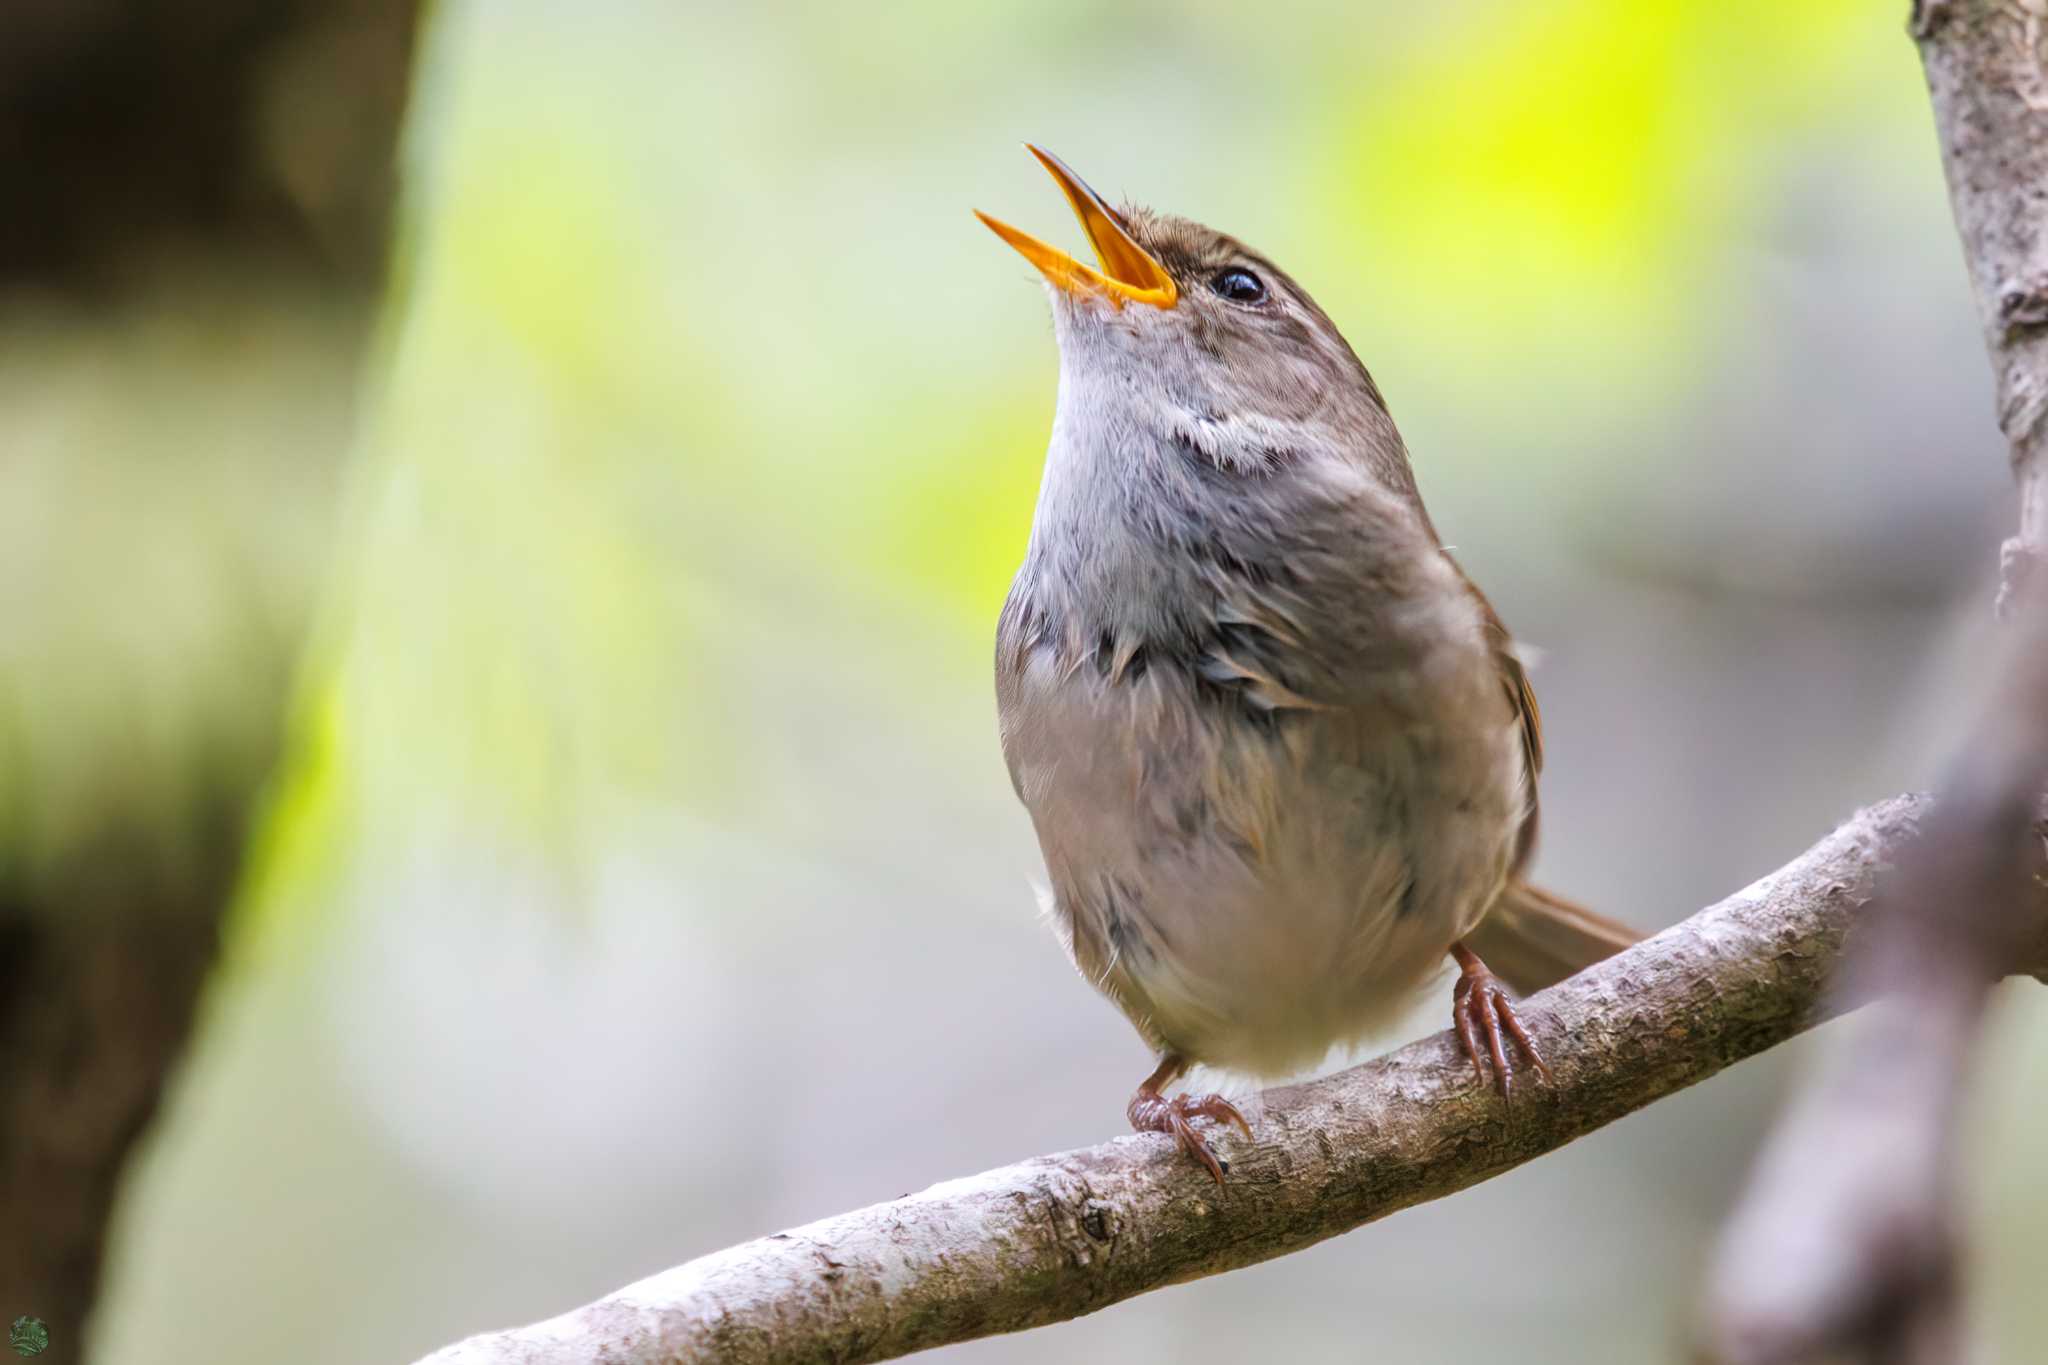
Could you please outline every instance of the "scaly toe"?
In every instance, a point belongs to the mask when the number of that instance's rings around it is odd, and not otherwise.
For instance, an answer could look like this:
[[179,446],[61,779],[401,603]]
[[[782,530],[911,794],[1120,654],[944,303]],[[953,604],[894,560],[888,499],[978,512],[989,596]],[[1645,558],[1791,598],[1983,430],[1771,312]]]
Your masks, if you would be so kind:
[[1511,996],[1492,975],[1472,972],[1461,977],[1453,991],[1453,1017],[1460,1048],[1470,1062],[1481,1085],[1492,1084],[1506,1100],[1512,1101],[1514,1089],[1513,1053],[1519,1052],[1547,1082],[1554,1078],[1516,1011]]
[[1218,1188],[1225,1185],[1225,1166],[1192,1126],[1185,1106],[1177,1101],[1171,1113],[1172,1130],[1182,1151],[1202,1165]]
[[1205,1117],[1216,1123],[1232,1125],[1249,1142],[1254,1137],[1247,1121],[1235,1105],[1221,1095],[1212,1093],[1196,1098],[1183,1097],[1184,1111],[1189,1117]]
[[1234,1105],[1219,1095],[1165,1097],[1154,1093],[1141,1093],[1133,1099],[1128,1116],[1135,1130],[1170,1133],[1184,1152],[1200,1164],[1220,1188],[1223,1184],[1227,1167],[1216,1155],[1193,1125],[1192,1119],[1201,1118],[1234,1126],[1249,1140],[1251,1136],[1249,1125]]

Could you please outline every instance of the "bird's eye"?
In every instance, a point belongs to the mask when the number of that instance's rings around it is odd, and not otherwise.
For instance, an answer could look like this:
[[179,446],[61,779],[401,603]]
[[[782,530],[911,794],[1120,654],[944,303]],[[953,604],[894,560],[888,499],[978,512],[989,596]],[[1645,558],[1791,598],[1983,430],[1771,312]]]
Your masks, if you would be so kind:
[[1213,291],[1224,298],[1241,303],[1259,303],[1267,297],[1267,288],[1257,275],[1243,268],[1233,267],[1218,272],[1209,283]]

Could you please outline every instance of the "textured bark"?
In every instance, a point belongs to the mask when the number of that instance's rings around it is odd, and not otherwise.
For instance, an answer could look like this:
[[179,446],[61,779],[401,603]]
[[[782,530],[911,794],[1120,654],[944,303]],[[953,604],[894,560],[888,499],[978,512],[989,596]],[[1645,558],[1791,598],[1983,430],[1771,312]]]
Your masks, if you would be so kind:
[[[1556,1084],[1518,1095],[1511,1109],[1477,1083],[1446,1032],[1320,1082],[1266,1091],[1253,1115],[1256,1143],[1213,1137],[1232,1169],[1221,1193],[1161,1135],[1128,1136],[1086,1149],[1026,1161],[717,1252],[625,1288],[591,1305],[526,1328],[477,1336],[426,1358],[433,1365],[651,1365],[655,1362],[875,1361],[938,1345],[1071,1319],[1156,1288],[1268,1260],[1500,1174],[1776,1044],[1824,1018],[1829,972],[1872,892],[1876,870],[1910,839],[1926,802],[1905,796],[1865,810],[1788,866],[1681,924],[1529,1001],[1522,1011],[1556,1073]],[[2048,945],[2048,901],[2035,911]]]
[[1920,0],[1911,27],[1920,47],[1954,213],[1996,381],[1999,425],[2011,444],[2013,467],[2021,489],[2020,542],[2029,551],[2048,543],[2048,486],[2038,474],[2048,436],[2048,68],[2042,52],[2048,37],[2048,6],[1993,0]]
[[[1919,42],[1958,231],[1999,389],[1999,427],[2013,444],[2013,467],[2025,484],[2041,458],[2048,404],[2048,72],[2042,56],[2048,21],[2037,7],[1989,0],[1946,0],[1921,6],[1912,29]],[[2022,537],[2037,544],[2048,537],[2048,505],[2032,496],[2021,510]]]

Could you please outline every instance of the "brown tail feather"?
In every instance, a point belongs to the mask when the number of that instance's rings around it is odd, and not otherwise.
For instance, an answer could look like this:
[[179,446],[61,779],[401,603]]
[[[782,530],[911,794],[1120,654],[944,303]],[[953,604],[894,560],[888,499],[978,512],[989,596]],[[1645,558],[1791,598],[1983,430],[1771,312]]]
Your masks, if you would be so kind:
[[1520,993],[1542,990],[1640,941],[1645,934],[1518,880],[1510,884],[1479,927],[1465,941],[1493,972]]

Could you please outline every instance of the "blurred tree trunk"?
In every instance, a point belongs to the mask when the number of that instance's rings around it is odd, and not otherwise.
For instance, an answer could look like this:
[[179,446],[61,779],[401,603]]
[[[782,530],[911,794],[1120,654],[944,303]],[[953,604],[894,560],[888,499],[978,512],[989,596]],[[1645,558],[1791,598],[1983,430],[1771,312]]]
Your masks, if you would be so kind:
[[[287,690],[325,550],[330,496],[346,439],[346,403],[384,257],[396,141],[408,83],[418,0],[20,0],[0,16],[0,315],[0,863],[0,1328],[26,1314],[48,1324],[47,1362],[80,1360],[122,1175],[189,1035],[238,874],[250,812],[278,748]],[[264,382],[281,351],[294,392],[265,398]],[[293,419],[324,402],[334,420],[294,422],[243,408],[271,403]]]
[[40,900],[0,899],[0,1160],[0,1203],[8,1212],[8,1235],[0,1244],[0,1295],[7,1321],[29,1313],[51,1329],[50,1359],[79,1359],[82,1327],[98,1284],[104,1236],[125,1160],[155,1109],[166,1075],[182,1051],[202,981],[215,955],[218,919],[234,881],[240,810],[225,802],[204,821],[213,837],[189,851],[189,869],[173,869],[110,829],[105,846],[80,849]]
[[9,212],[0,216],[0,282],[119,291],[134,268],[171,247],[210,253],[253,248],[365,280],[381,260],[393,179],[393,149],[407,86],[418,0],[11,0],[0,20],[0,166],[10,181]]

